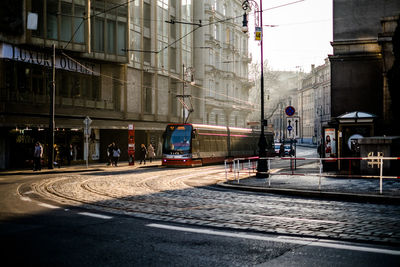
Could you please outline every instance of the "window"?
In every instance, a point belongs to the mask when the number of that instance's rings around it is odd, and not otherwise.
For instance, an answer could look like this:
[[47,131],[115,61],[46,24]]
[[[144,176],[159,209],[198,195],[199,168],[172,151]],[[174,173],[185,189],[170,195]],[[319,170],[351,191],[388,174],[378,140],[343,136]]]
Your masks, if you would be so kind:
[[73,22],[74,20],[74,26],[73,33],[75,33],[74,37],[74,41],[77,43],[84,43],[84,28],[85,17],[84,19],[85,13],[85,6],[75,5]]
[[143,94],[144,98],[144,107],[143,111],[146,113],[152,113],[152,76],[151,74],[145,73],[144,76],[143,87],[144,85],[144,90]]
[[144,20],[143,23],[145,28],[149,28],[150,30],[151,26],[151,8],[150,4],[144,2],[143,13]]
[[[137,50],[141,50],[141,40],[142,40],[140,32],[133,31],[133,49]],[[141,60],[141,55],[144,53],[136,52],[138,51],[132,53],[132,60],[136,62],[140,62]]]
[[[169,24],[170,26],[170,38],[174,40],[176,39],[176,24]],[[176,18],[172,16],[171,15],[170,20],[174,21],[175,19]]]
[[116,28],[115,23],[116,25],[115,21],[108,21],[107,24],[107,52],[111,54],[115,54],[115,26]]
[[[146,38],[143,38],[144,51],[145,50],[151,50],[151,40],[152,39],[144,37]],[[149,52],[145,53],[143,53],[144,55],[144,62],[148,62],[146,63],[151,64],[151,53]]]
[[171,46],[169,50],[170,54],[170,58],[169,65],[171,71],[176,71],[176,48],[172,47]]
[[171,108],[171,115],[173,116],[177,116],[178,114],[178,108],[180,104],[179,103],[176,96],[177,94],[177,90],[176,81],[171,80],[170,85],[170,90]]
[[94,51],[99,52],[104,52],[104,19],[100,18],[95,18],[93,26],[94,28],[93,43],[94,41],[93,47]]
[[71,40],[72,34],[71,35],[72,27],[72,7],[71,3],[61,2],[61,16],[60,35],[60,39],[67,42]]
[[38,15],[38,24],[37,29],[36,31],[32,31],[32,35],[38,37],[44,37],[44,31],[43,26],[44,28],[43,13],[44,8],[43,4],[43,0],[35,0],[37,1],[32,1],[32,7],[31,9],[33,13],[37,13]]
[[47,0],[47,38],[52,39],[58,39],[57,22],[58,4],[58,0]]
[[117,52],[118,55],[125,55],[126,53],[126,23],[118,22],[117,37],[118,35],[117,43],[117,47],[118,51]]
[[134,9],[133,14],[133,23],[138,26],[140,26],[141,13],[140,10],[140,1],[134,1],[133,4]]

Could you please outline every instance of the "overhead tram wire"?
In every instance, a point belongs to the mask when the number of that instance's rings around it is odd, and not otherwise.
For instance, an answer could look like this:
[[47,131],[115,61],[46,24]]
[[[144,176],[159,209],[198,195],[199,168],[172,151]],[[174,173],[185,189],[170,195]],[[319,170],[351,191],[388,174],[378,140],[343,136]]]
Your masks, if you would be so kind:
[[[186,34],[158,51],[154,51],[136,50],[134,51],[141,52],[146,52],[158,54],[176,43],[195,31],[201,27],[209,26],[217,23],[221,23],[234,19],[242,17],[242,15],[237,15],[239,16],[236,16],[224,19],[213,21],[203,25],[199,26]],[[135,1],[136,0],[131,0],[121,4],[117,5],[113,7],[103,11],[90,16],[91,17],[82,18],[82,20],[80,24],[67,44],[64,48],[65,50],[69,44],[72,40],[84,21],[95,16],[102,14]],[[301,2],[305,1],[303,0],[293,2],[265,9],[264,9],[260,12],[262,12],[282,7]],[[108,76],[103,74],[100,74],[100,76],[109,78],[115,80],[119,81],[122,83],[130,84],[128,82],[111,77]],[[78,64],[86,68],[85,66],[81,64],[76,60],[73,60]],[[215,91],[214,93],[219,95],[226,96],[223,94],[221,94]],[[201,90],[206,90],[207,88],[196,86],[197,87],[203,89]],[[74,59],[72,57],[68,56],[70,59]],[[231,96],[225,95],[228,97],[232,98]],[[244,100],[242,100],[238,99],[239,102]],[[62,53],[66,56],[67,56],[64,52]],[[199,99],[204,101],[206,100],[204,99]],[[232,99],[236,100],[235,98]],[[180,80],[180,78],[177,79]],[[127,51],[129,50],[124,50]]]
[[136,0],[130,0],[126,2],[112,7],[103,11],[92,15],[88,17],[82,17],[82,20],[77,28],[66,45],[63,49],[66,49],[71,42],[82,25],[84,21],[89,19],[90,18],[103,14],[120,7],[128,4],[135,1]]
[[[119,79],[103,74],[95,72],[85,66],[75,59],[62,52],[62,54],[83,68],[90,72],[92,72],[102,77],[103,77],[120,82],[120,83],[129,85],[134,83],[129,82]],[[225,97],[234,101],[236,101],[243,104],[248,104],[248,101],[233,97],[229,95],[220,93],[215,90],[213,90],[213,94],[220,96]],[[181,82],[185,81],[179,76],[176,76],[165,69],[159,68],[155,68],[151,70],[158,71],[163,70],[168,72],[171,77]],[[191,85],[203,91],[209,91],[209,88],[205,88],[197,85]],[[205,101],[207,100],[203,97],[204,98],[193,96],[192,97],[192,98],[197,99],[201,101]],[[155,91],[162,91],[162,89],[160,89],[152,87]],[[248,110],[252,110],[259,111],[258,109],[252,108],[248,108]],[[211,101],[208,98],[207,101]],[[174,94],[177,95],[178,93]]]

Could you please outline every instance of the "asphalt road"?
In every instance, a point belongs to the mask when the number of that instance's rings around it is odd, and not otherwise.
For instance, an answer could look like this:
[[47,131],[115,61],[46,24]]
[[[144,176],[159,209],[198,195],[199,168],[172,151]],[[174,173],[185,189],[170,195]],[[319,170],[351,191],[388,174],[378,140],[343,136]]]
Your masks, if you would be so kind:
[[224,179],[222,168],[217,166],[188,169],[168,169],[152,167],[135,169],[123,168],[109,168],[103,171],[57,174],[0,176],[0,232],[2,260],[9,266],[157,266],[379,266],[399,266],[400,258],[400,207],[393,205],[383,205],[299,198],[223,190],[212,187],[216,182]]

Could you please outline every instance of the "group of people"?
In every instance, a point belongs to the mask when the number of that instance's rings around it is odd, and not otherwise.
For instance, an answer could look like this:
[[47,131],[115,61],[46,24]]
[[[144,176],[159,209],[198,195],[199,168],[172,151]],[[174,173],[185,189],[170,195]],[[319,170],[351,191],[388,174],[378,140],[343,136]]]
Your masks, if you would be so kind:
[[121,152],[121,151],[117,145],[116,146],[115,142],[110,143],[107,148],[107,153],[108,161],[107,165],[117,166],[118,164],[119,159]]
[[[67,159],[67,164],[70,165],[74,155],[74,148],[72,144],[69,145],[66,149],[60,145],[54,144],[53,151],[54,160],[53,165],[60,168],[63,163],[65,158]],[[43,154],[44,150],[42,145],[39,141],[35,143],[35,144],[33,156],[33,170],[36,171],[40,171],[42,167],[42,162]]]
[[[147,148],[144,144],[141,144],[140,148],[137,155],[138,155],[138,160],[140,160],[140,164],[144,163],[145,165],[146,163],[146,159],[148,159],[151,163],[155,156],[155,150],[151,143],[149,144]],[[117,166],[121,153],[121,151],[115,143],[116,142],[113,142],[107,146],[107,154],[108,160],[107,165]]]
[[140,163],[138,164],[142,164],[142,161],[145,165],[146,163],[146,159],[150,159],[149,160],[151,164],[152,161],[155,157],[155,151],[153,146],[151,145],[153,144],[149,144],[147,148],[145,148],[147,147],[143,144],[142,143],[139,152],[139,157]]

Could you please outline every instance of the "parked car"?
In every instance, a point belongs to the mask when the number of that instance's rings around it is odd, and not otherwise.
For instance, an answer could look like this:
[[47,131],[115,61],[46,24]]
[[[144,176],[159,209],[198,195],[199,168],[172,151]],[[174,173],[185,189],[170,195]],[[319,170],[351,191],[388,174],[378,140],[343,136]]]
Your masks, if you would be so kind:
[[[294,146],[293,149],[292,153],[290,153],[291,151],[290,144],[284,144],[284,156],[292,155],[296,154],[294,152]],[[281,154],[279,153],[280,149],[281,143],[275,143],[274,146],[275,156],[279,156]]]

